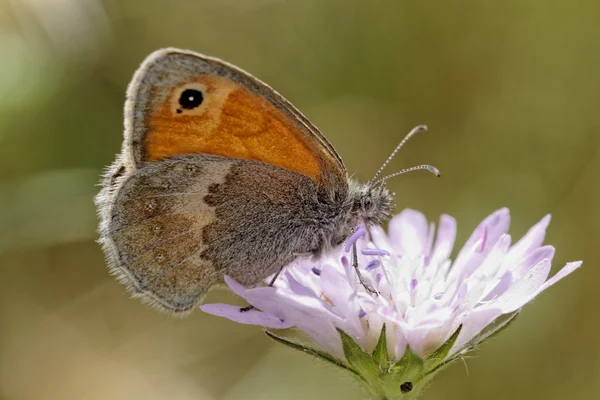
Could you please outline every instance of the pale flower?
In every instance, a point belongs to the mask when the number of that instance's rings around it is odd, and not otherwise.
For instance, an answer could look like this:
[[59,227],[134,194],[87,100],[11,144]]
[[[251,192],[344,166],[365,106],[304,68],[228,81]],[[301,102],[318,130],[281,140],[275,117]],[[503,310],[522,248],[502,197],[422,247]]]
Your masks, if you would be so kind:
[[[441,217],[436,236],[434,223],[429,224],[423,214],[413,210],[406,210],[392,219],[389,226],[389,235],[380,227],[370,227],[370,240],[361,226],[345,246],[319,260],[299,259],[285,269],[272,287],[245,288],[228,277],[225,281],[233,291],[256,308],[242,313],[237,305],[209,304],[200,307],[206,312],[225,317],[240,323],[260,325],[270,329],[296,328],[308,335],[314,344],[309,346],[282,337],[279,333],[269,335],[277,340],[325,359],[352,372],[374,397],[379,399],[414,398],[427,381],[441,368],[471,349],[511,322],[523,306],[543,291],[579,267],[581,261],[569,263],[548,280],[554,248],[542,245],[551,216],[546,216],[515,244],[511,246],[511,236],[507,234],[510,218],[508,209],[501,209],[486,218],[476,229],[453,261],[449,259],[453,248],[456,234],[456,220],[446,214]],[[349,249],[355,240],[359,249],[358,263],[363,278],[377,293],[372,293],[361,284],[351,264]]]

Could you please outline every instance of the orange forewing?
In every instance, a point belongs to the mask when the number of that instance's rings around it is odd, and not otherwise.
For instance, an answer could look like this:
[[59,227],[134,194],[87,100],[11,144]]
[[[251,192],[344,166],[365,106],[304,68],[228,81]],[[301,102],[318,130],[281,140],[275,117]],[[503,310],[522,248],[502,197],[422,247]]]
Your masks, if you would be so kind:
[[[320,149],[311,148],[311,144],[304,142],[296,122],[292,120],[266,99],[224,77],[211,75],[202,75],[196,82],[192,82],[172,90],[166,102],[155,110],[147,120],[148,128],[145,138],[144,158],[148,161],[156,161],[166,158],[184,154],[204,153],[236,158],[250,159],[281,167],[307,176],[316,181],[320,180]],[[200,106],[191,110],[181,110],[179,98],[184,89],[194,88],[203,91],[204,99]]]

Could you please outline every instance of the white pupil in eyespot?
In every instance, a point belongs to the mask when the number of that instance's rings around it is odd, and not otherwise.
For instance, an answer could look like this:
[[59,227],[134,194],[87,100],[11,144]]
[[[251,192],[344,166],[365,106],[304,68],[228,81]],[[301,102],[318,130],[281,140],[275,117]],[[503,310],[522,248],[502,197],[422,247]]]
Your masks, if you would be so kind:
[[200,90],[192,89],[186,89],[180,94],[179,102],[180,106],[184,109],[190,110],[200,106],[203,101],[203,94]]

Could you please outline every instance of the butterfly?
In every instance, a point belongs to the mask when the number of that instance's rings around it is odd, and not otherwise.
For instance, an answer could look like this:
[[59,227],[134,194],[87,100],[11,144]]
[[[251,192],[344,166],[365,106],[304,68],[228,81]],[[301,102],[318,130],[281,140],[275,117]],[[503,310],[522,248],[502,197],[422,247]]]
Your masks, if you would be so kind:
[[[105,173],[101,190],[95,199],[100,221],[99,229],[100,239],[110,270],[134,295],[166,312],[186,315],[198,305],[211,287],[228,275],[245,286],[256,286],[302,255],[319,256],[344,242],[358,225],[381,224],[389,218],[394,196],[384,185],[386,179],[399,173],[375,180],[385,165],[408,138],[425,127],[417,127],[403,140],[373,180],[365,184],[349,178],[342,160],[325,136],[286,99],[257,78],[226,62],[190,51],[168,48],[150,54],[136,72],[127,90],[124,138],[121,152]],[[425,169],[438,173],[433,166],[418,166],[401,171]]]

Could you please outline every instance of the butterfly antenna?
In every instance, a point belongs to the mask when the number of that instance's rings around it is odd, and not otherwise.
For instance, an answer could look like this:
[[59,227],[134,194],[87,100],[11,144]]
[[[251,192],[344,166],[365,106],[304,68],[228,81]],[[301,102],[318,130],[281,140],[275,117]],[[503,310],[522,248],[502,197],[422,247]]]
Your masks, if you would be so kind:
[[419,125],[412,129],[396,147],[377,172],[374,176],[369,182],[369,185],[373,185],[377,183],[376,178],[382,173],[385,168],[407,141],[417,133],[427,131],[427,126],[423,125]]
[[391,178],[405,173],[417,170],[426,170],[430,172],[439,177],[441,176],[440,171],[435,167],[431,165],[420,165],[407,168],[386,176],[372,183],[373,187],[380,183],[382,183]]

